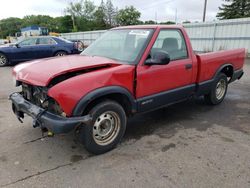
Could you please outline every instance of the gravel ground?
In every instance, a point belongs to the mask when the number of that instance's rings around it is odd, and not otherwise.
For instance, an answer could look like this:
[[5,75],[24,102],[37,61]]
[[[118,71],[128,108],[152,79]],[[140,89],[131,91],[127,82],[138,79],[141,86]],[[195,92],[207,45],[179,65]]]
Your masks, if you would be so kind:
[[57,135],[53,138],[43,137],[39,129],[32,129],[31,118],[26,118],[23,124],[19,123],[11,111],[10,102],[6,99],[10,93],[17,89],[12,86],[11,67],[0,68],[0,187],[104,187],[192,187],[233,187],[250,188],[250,182],[250,61],[246,61],[245,74],[242,79],[231,84],[224,102],[217,106],[206,106],[202,99],[191,100],[146,114],[139,115],[129,120],[128,126],[125,137],[120,145],[114,150],[108,153],[97,156],[90,155],[75,138],[74,134],[62,135]]

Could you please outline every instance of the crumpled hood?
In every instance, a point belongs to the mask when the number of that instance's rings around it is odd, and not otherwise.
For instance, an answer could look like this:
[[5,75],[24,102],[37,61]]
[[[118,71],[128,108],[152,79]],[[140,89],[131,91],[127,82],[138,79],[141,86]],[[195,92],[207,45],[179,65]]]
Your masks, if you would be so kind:
[[14,77],[15,76],[16,80],[20,81],[34,85],[41,86],[47,86],[53,78],[66,73],[70,72],[74,72],[93,68],[95,71],[98,67],[111,66],[117,66],[122,65],[118,62],[104,57],[90,56],[76,55],[67,56],[61,57],[51,58],[36,60],[21,64],[14,67],[13,72]]

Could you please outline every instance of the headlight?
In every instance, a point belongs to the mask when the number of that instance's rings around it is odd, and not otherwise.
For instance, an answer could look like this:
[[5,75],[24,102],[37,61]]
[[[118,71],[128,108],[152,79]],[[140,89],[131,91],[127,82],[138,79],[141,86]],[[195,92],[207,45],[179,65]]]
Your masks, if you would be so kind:
[[41,106],[42,106],[44,102],[45,102],[48,97],[47,96],[46,90],[43,89],[45,88],[39,87],[33,87],[33,98],[36,103]]

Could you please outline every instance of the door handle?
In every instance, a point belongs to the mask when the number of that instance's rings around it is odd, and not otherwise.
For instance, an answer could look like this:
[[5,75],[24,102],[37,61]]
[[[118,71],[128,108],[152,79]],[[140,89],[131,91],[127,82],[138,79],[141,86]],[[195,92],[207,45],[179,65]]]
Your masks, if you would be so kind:
[[186,64],[185,66],[186,70],[191,69],[192,69],[192,64]]

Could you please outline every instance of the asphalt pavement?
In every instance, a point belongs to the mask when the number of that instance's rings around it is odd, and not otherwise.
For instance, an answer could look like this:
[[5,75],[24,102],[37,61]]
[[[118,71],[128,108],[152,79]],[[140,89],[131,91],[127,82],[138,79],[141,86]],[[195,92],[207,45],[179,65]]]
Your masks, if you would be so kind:
[[104,188],[119,187],[191,187],[195,188],[206,187],[231,187],[250,188],[250,61],[246,61],[245,74],[242,79],[229,85],[228,93],[223,103],[217,106],[209,106],[205,104],[202,98],[191,100],[152,112],[145,114],[138,115],[129,120],[125,136],[122,142],[116,149],[103,155],[95,156],[88,153],[75,137],[74,133],[65,135],[57,135],[53,137],[43,137],[39,129],[33,129],[31,118],[25,118],[24,123],[20,124],[11,111],[11,105],[7,98],[10,93],[18,89],[13,86],[11,74],[12,67],[0,68],[0,187],[100,187]]

